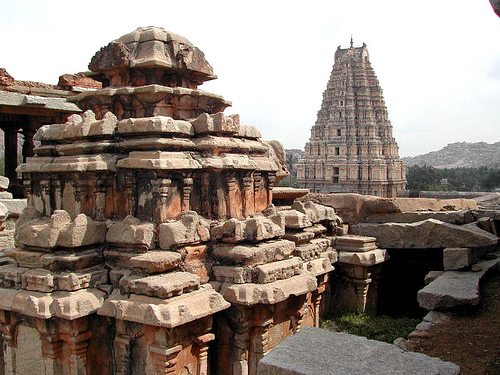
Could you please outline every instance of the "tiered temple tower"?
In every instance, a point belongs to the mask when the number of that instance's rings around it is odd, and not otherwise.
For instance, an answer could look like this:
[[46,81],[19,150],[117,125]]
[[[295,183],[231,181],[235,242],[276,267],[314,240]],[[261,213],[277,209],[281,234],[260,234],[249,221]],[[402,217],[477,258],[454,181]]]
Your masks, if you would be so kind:
[[71,98],[85,112],[69,116],[65,124],[44,125],[37,132],[35,154],[20,166],[29,202],[16,224],[15,247],[4,251],[8,259],[0,272],[0,373],[59,375],[110,374],[182,374],[205,375],[211,371],[220,375],[256,375],[258,360],[282,340],[305,326],[319,326],[320,306],[338,253],[332,248],[338,220],[333,209],[310,202],[296,202],[290,210],[277,210],[271,203],[274,183],[287,174],[283,166],[284,150],[278,142],[263,142],[257,128],[240,123],[238,115],[225,116],[222,111],[231,104],[221,96],[197,89],[200,84],[216,76],[200,50],[183,37],[157,27],[140,28],[109,43],[94,55],[89,66],[103,87]]
[[361,47],[354,47],[351,38],[351,47],[344,49],[338,47],[335,56],[335,61],[327,87],[323,95],[323,101],[315,124],[312,128],[309,142],[305,146],[305,157],[297,166],[297,178],[300,183],[314,191],[329,192],[351,192],[386,197],[396,196],[397,192],[405,188],[405,166],[399,158],[397,144],[392,134],[392,126],[389,120],[380,85],[370,62],[366,43]]

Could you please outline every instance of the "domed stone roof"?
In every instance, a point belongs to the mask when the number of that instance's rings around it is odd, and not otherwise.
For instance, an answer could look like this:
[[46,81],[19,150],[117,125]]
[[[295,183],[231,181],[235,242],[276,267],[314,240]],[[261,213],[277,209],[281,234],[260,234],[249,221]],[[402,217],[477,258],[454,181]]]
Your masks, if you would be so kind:
[[101,49],[94,55],[89,64],[89,69],[94,72],[103,73],[113,70],[120,70],[145,68],[165,70],[181,74],[185,73],[196,76],[198,80],[204,81],[216,78],[210,65],[205,58],[204,53],[185,38],[159,27],[151,26],[147,27],[141,27],[113,41]]

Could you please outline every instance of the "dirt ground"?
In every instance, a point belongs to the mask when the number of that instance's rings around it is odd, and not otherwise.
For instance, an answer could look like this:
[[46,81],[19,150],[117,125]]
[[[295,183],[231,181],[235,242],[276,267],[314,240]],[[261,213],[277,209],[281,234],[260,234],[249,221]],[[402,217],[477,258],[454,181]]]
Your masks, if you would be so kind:
[[450,319],[431,328],[431,338],[411,338],[408,349],[412,350],[455,363],[460,366],[463,375],[500,375],[500,274],[496,273],[486,277],[481,288],[481,301],[479,306],[450,313]]

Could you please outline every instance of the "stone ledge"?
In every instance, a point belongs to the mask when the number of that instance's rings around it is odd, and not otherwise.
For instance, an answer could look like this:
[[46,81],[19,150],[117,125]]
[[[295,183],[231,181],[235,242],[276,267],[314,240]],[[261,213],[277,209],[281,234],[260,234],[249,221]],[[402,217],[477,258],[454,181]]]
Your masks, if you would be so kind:
[[72,320],[95,313],[102,305],[106,294],[96,289],[88,289],[71,292],[58,291],[51,293],[45,293],[29,291],[23,291],[11,289],[0,289],[0,309],[10,311],[16,312],[36,318],[48,319],[54,317],[70,320]]
[[168,299],[164,300],[159,298],[131,294],[130,296],[122,295],[117,289],[113,292],[98,311],[99,315],[111,317],[116,319],[130,321],[148,325],[171,328],[196,320],[223,310],[229,307],[229,303],[225,301],[221,295],[212,289],[210,285],[201,285],[200,290]]

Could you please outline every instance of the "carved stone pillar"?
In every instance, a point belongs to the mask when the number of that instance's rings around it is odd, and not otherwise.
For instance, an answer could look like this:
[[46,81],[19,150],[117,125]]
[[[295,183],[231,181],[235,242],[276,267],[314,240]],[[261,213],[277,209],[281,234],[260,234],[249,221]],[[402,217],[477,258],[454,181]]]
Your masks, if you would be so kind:
[[15,374],[15,365],[16,361],[15,356],[15,352],[17,345],[17,327],[18,323],[14,317],[12,313],[2,310],[0,313],[0,331],[3,336],[3,347],[2,349],[4,354],[5,368],[5,374]]
[[273,204],[272,203],[272,190],[275,184],[276,180],[276,174],[274,173],[268,173],[267,176],[266,180],[267,184],[267,205]]
[[123,208],[118,207],[114,208],[119,212],[122,212],[123,216],[132,215],[137,217],[136,208],[137,204],[136,187],[136,179],[132,173],[128,173],[123,176],[123,181],[124,185],[123,190],[118,187],[117,191],[124,191],[120,201],[119,199],[119,204],[123,204]]
[[226,212],[227,217],[236,218],[242,218],[242,201],[237,183],[237,180],[234,174],[231,173],[224,175],[224,180],[225,186],[227,193],[227,199],[228,201],[226,206],[227,208],[227,214]]
[[198,346],[198,375],[208,375],[208,343],[216,338],[213,333],[207,333],[196,338],[195,342]]
[[18,165],[18,128],[14,127],[4,127],[5,157],[5,175],[12,183],[17,181],[17,176],[16,169]]
[[24,141],[22,149],[22,157],[23,163],[25,163],[27,157],[31,157],[34,156],[34,148],[33,137],[36,131],[32,129],[26,128],[25,127],[22,131],[24,136]]
[[34,206],[33,199],[33,194],[30,174],[24,172],[23,177],[23,184],[24,194],[27,199],[27,205],[30,206]]
[[178,345],[170,348],[162,345],[152,345],[150,348],[150,353],[152,358],[153,364],[155,370],[155,374],[168,375],[172,375],[176,373],[177,354],[183,349],[182,345]]
[[259,326],[253,328],[252,333],[252,346],[250,349],[251,352],[248,365],[248,374],[257,374],[257,366],[260,359],[271,349],[269,346],[269,331],[272,326],[273,322],[272,316],[261,322]]
[[254,192],[253,183],[253,179],[251,175],[245,175],[243,178],[243,198],[244,196],[243,203],[243,215],[246,217],[254,215],[255,211]]
[[159,222],[162,223],[167,221],[169,217],[168,213],[169,205],[169,192],[172,184],[172,180],[164,178],[158,181],[159,185],[158,186],[158,190],[160,203]]
[[256,212],[262,211],[268,206],[267,201],[267,193],[265,187],[264,180],[260,172],[254,172],[253,178],[254,182],[254,208]]
[[79,331],[62,334],[61,335],[62,340],[64,341],[69,350],[69,375],[87,375],[86,363],[87,365],[87,354],[88,342],[92,336],[92,332],[86,330],[84,331]]
[[45,180],[40,180],[40,189],[41,199],[43,207],[42,213],[46,216],[50,216],[51,215],[53,211],[52,209],[50,200],[51,184],[50,180],[47,180],[43,179]]
[[47,320],[37,319],[36,323],[38,332],[40,333],[41,348],[45,366],[45,372],[48,374],[62,374],[63,372],[61,357],[63,343],[55,325],[53,322]]
[[59,177],[60,176],[56,176],[56,178],[52,180],[52,187],[54,194],[54,203],[55,205],[54,210],[58,210],[62,209],[62,202],[63,186]]
[[193,179],[191,178],[191,174],[189,174],[185,173],[183,177],[182,198],[182,211],[186,211],[190,210],[190,199],[192,191],[193,185]]

